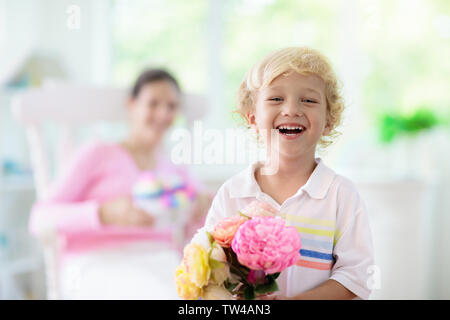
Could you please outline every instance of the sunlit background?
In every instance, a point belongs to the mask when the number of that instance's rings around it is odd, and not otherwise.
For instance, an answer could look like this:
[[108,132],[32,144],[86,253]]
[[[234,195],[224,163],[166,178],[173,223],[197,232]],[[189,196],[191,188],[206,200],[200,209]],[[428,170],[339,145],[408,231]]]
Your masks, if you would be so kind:
[[[373,299],[450,299],[450,151],[450,2],[446,0],[320,0],[314,1],[292,0],[115,0],[0,0],[0,299],[45,299],[44,270],[40,248],[28,233],[26,223],[35,195],[29,149],[24,129],[11,114],[11,100],[13,96],[30,88],[41,86],[47,80],[98,86],[130,87],[138,73],[146,66],[164,67],[175,74],[185,92],[204,95],[209,101],[208,112],[202,120],[204,128],[224,129],[238,126],[239,122],[232,116],[237,88],[247,69],[268,52],[282,47],[306,45],[318,49],[330,58],[343,84],[346,107],[340,138],[320,155],[330,167],[354,181],[367,204],[374,240],[379,284],[372,294]],[[245,165],[208,165],[192,165],[192,170],[213,190]],[[81,133],[84,140],[93,135],[118,140],[124,132],[124,126],[102,124]],[[49,145],[53,145],[58,136],[56,124],[44,128]],[[79,25],[70,20],[78,11]],[[176,126],[183,126],[182,116]]]

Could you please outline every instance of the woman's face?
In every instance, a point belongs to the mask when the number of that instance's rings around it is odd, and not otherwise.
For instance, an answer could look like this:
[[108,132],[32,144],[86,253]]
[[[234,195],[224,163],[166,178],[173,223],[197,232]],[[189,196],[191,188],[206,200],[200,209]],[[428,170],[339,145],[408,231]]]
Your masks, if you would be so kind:
[[128,108],[130,115],[131,127],[135,134],[148,143],[153,144],[159,142],[168,128],[172,125],[179,108],[180,98],[177,88],[171,83],[165,80],[162,80],[148,83],[142,86],[137,96],[130,100]]

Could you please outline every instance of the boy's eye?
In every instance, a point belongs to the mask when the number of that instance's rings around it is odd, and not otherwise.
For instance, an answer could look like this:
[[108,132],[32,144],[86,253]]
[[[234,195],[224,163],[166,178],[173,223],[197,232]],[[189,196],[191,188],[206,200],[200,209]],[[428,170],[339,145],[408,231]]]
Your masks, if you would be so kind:
[[309,103],[317,103],[317,101],[310,99],[306,98],[301,100],[304,102]]
[[278,102],[282,101],[282,98],[278,97],[274,97],[276,98],[271,98],[267,99],[270,101],[274,101]]

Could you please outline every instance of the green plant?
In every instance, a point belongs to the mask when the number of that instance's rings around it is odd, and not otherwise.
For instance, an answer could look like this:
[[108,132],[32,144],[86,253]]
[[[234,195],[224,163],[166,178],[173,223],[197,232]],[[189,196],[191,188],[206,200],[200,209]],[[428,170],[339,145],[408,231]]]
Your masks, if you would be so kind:
[[397,136],[402,134],[407,135],[414,135],[421,131],[430,129],[439,124],[438,118],[433,110],[423,107],[418,109],[412,114],[389,113],[385,113],[380,116],[380,138],[383,143],[391,143]]

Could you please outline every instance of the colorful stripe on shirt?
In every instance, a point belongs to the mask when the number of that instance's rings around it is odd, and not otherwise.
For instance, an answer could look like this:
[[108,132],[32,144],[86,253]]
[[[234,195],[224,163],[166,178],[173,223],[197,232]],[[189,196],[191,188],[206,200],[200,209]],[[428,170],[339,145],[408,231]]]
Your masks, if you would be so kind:
[[301,249],[300,251],[300,255],[304,257],[308,257],[315,258],[323,260],[332,261],[333,259],[333,258],[332,254],[319,252],[317,251],[309,250],[305,249]]
[[325,241],[313,239],[302,237],[301,240],[302,246],[304,246],[316,248],[328,251],[328,252],[332,252],[333,248],[333,243],[330,241]]
[[332,263],[328,263],[318,262],[301,259],[300,259],[296,262],[296,266],[303,267],[320,270],[330,270],[332,266]]
[[301,235],[302,248],[300,251],[301,258],[297,261],[296,266],[319,270],[330,270],[334,262],[332,253],[336,238],[340,233],[335,227],[335,222],[332,220],[324,220],[302,216],[285,214],[286,215],[282,215],[287,221],[293,223]]
[[296,263],[297,266],[315,269],[322,270],[330,270],[334,262],[333,259],[333,255],[330,253],[325,253],[317,251],[305,249],[301,249],[300,252],[301,257]]

